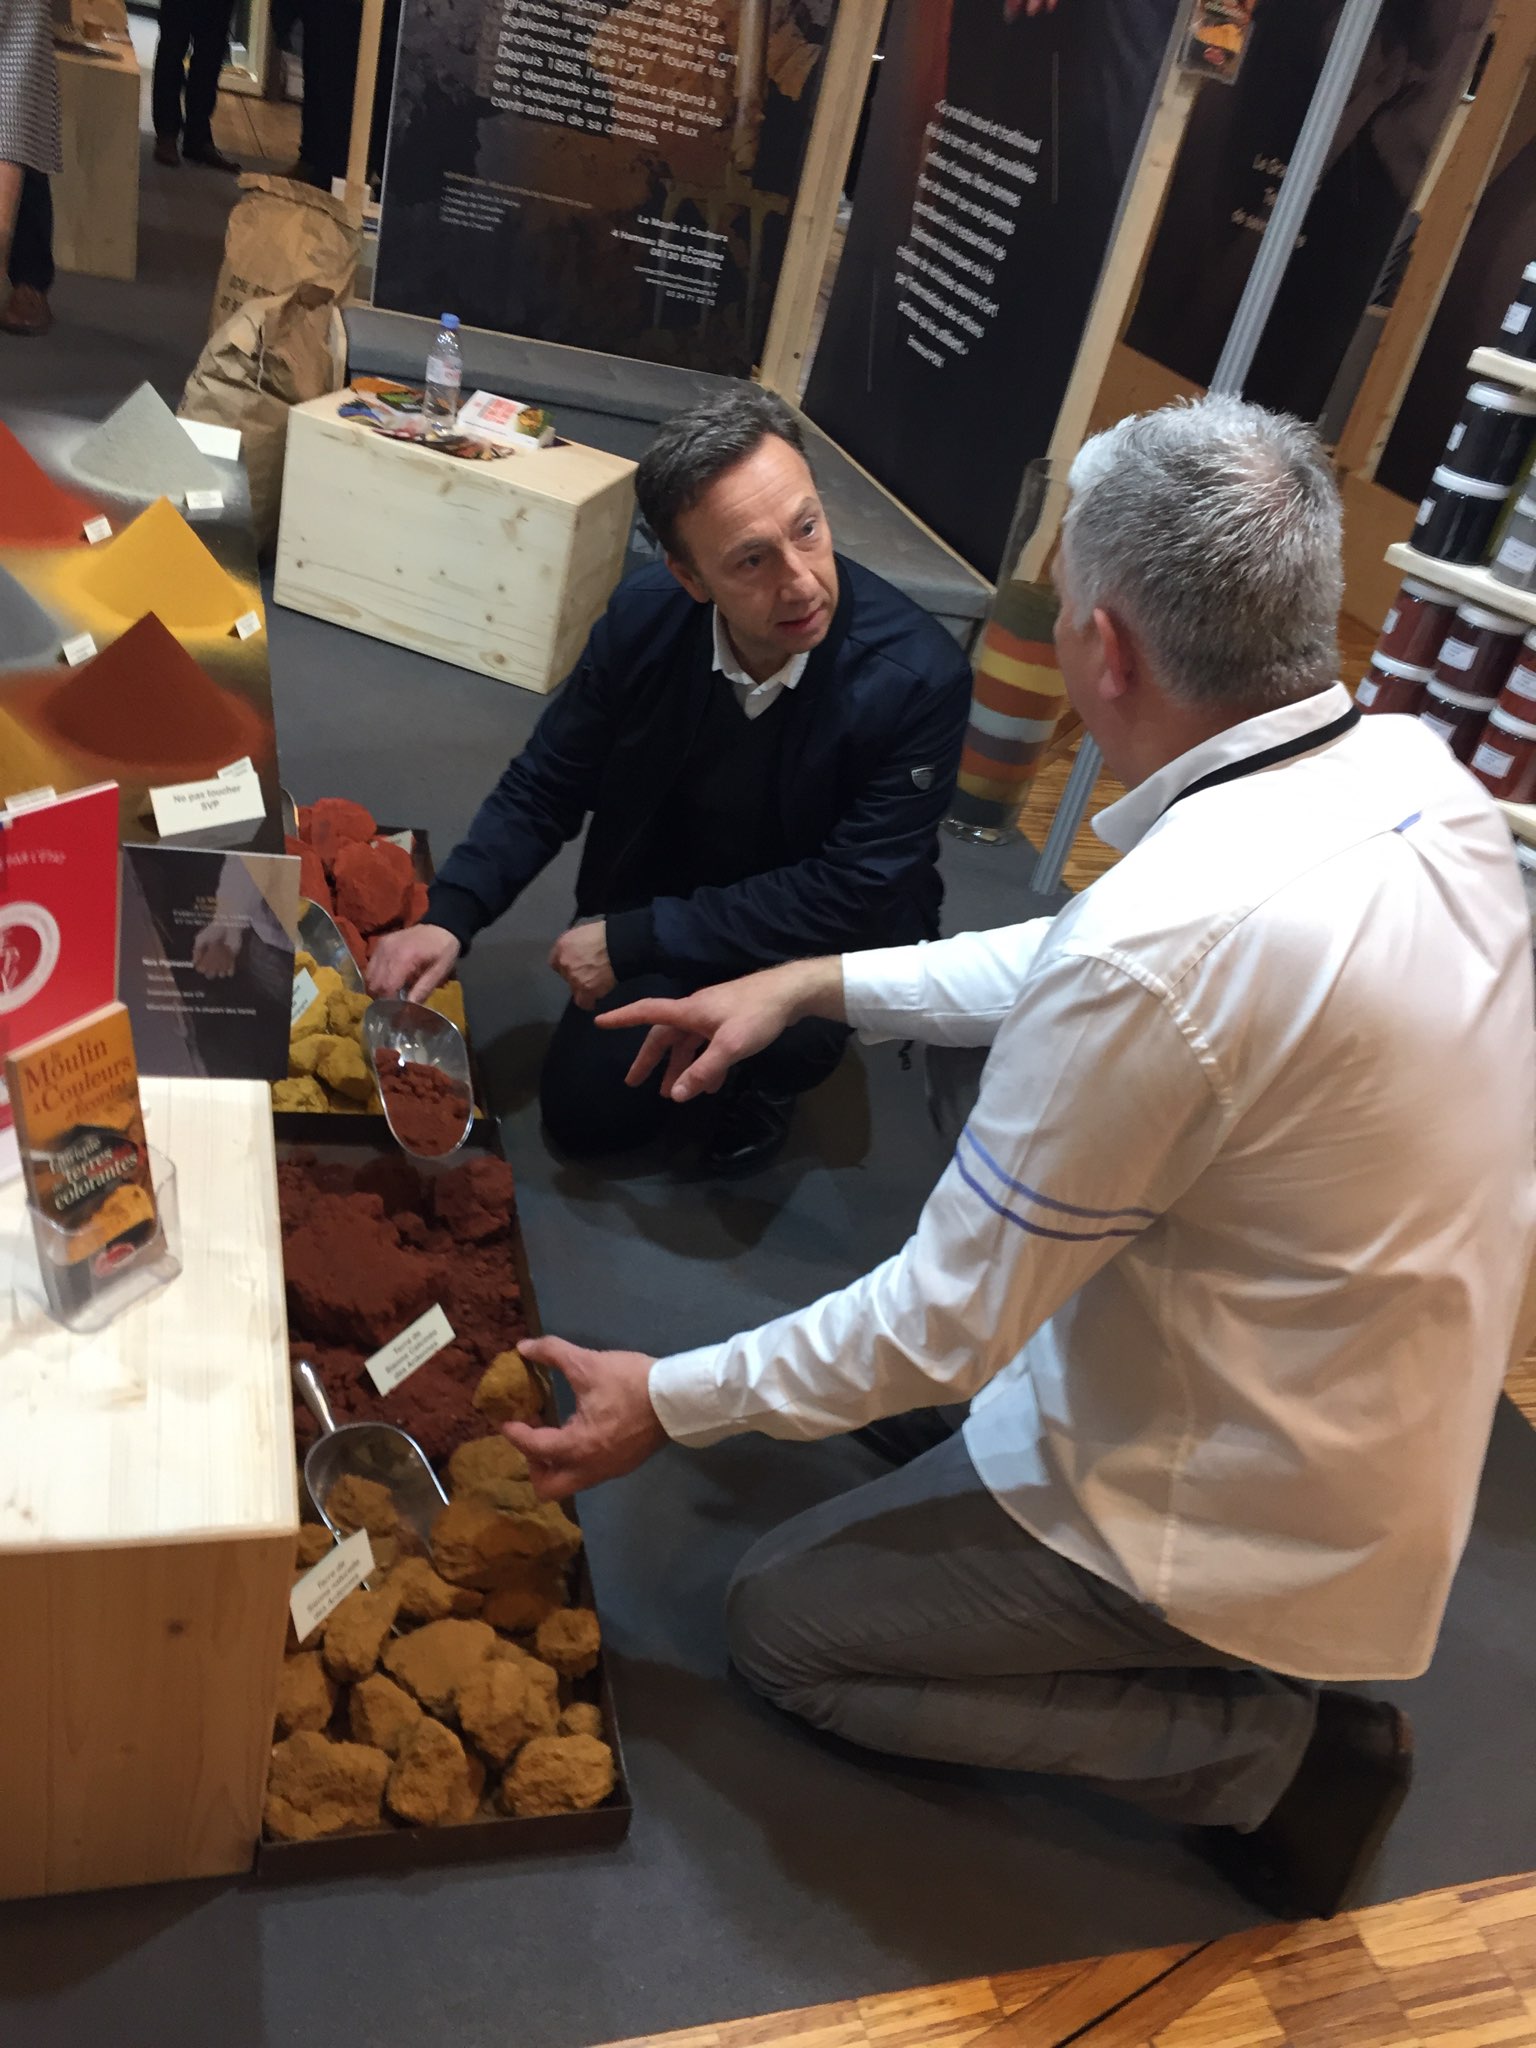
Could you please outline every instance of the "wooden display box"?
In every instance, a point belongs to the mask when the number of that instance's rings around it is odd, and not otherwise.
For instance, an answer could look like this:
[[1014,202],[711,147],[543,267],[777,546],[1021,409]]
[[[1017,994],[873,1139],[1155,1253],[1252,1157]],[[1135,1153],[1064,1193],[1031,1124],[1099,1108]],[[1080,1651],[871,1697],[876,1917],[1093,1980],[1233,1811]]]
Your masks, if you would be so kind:
[[76,1335],[51,1321],[28,1296],[31,1249],[21,1181],[0,1188],[0,1298],[8,1307],[0,1377],[0,1616],[5,1617],[4,1684],[0,1697],[0,1899],[248,1871],[258,1836],[298,1514],[269,1090],[261,1081],[143,1080],[147,1137],[178,1169],[183,1271],[95,1336]]
[[[60,49],[57,54],[63,136],[63,171],[53,181],[55,259],[60,270],[127,281],[136,276],[140,169],[140,72],[123,17],[122,40],[101,56]],[[76,8],[77,27],[88,34],[98,27],[97,12]]]
[[[395,1825],[301,1842],[262,1841],[257,1858],[257,1876],[270,1882],[316,1881],[438,1865],[610,1846],[625,1838],[632,1818],[632,1806],[605,1655],[593,1672],[576,1684],[576,1696],[599,1703],[615,1767],[615,1786],[603,1804],[587,1811],[529,1818],[482,1813],[464,1824],[436,1827]],[[278,1157],[302,1156],[355,1171],[380,1157],[401,1157],[383,1117],[348,1118],[345,1139],[332,1137],[332,1120],[280,1112],[274,1119]],[[426,1178],[450,1169],[469,1154],[501,1151],[497,1126],[490,1120],[474,1124],[461,1149],[440,1162],[412,1160],[411,1165]],[[541,1333],[541,1325],[521,1232],[514,1221],[509,1251],[530,1336]],[[576,1562],[576,1604],[598,1608],[585,1550]],[[546,1396],[546,1419],[556,1420],[552,1396]]]
[[526,689],[547,693],[568,673],[620,575],[633,514],[633,462],[570,443],[489,462],[464,461],[338,417],[345,390],[294,408],[289,419],[274,593],[277,603]]

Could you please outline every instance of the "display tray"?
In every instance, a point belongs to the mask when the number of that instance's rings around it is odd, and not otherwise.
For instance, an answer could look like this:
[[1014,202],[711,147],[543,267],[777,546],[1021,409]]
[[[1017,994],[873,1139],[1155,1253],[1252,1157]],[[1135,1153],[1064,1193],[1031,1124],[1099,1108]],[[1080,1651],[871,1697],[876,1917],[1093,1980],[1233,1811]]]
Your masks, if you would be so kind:
[[[573,1686],[573,1698],[599,1703],[615,1767],[615,1787],[601,1806],[577,1813],[532,1817],[481,1815],[466,1823],[440,1827],[396,1825],[302,1842],[261,1841],[254,1870],[258,1880],[272,1882],[306,1881],[524,1855],[542,1855],[614,1844],[628,1832],[632,1809],[621,1739],[604,1656],[595,1669]],[[357,1169],[380,1157],[402,1157],[382,1117],[347,1117],[345,1137],[332,1136],[332,1122],[306,1113],[278,1112],[273,1118],[278,1161],[302,1154],[322,1164]],[[425,1179],[444,1171],[468,1154],[501,1152],[498,1129],[488,1120],[475,1123],[461,1148],[442,1162],[409,1161]],[[508,1254],[519,1283],[528,1334],[540,1334],[541,1326],[520,1230],[514,1217]],[[585,1549],[575,1565],[577,1602],[599,1611]],[[551,1392],[546,1383],[545,1408],[548,1419],[557,1419]]]

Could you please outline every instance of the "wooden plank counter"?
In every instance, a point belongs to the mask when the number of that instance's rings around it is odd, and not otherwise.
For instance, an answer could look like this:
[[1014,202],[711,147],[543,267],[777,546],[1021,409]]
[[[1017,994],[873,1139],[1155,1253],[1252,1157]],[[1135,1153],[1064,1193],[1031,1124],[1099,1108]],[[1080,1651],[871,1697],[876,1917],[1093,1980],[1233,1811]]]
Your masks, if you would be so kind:
[[148,1138],[178,1169],[182,1273],[96,1335],[75,1335],[51,1321],[30,1296],[31,1236],[19,1180],[0,1189],[0,1610],[6,1632],[0,1718],[0,1898],[236,1872],[250,1867],[259,1825],[298,1514],[270,1097],[264,1083],[145,1079],[142,1085]]

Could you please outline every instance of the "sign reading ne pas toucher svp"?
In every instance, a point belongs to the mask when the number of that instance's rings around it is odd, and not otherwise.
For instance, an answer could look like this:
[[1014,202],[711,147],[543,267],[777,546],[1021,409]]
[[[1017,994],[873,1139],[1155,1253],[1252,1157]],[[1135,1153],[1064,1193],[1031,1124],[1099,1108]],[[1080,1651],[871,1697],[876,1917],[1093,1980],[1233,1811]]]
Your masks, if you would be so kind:
[[471,325],[722,373],[746,374],[762,351],[835,0],[406,0],[402,17],[374,301],[391,309],[433,315],[450,308]]
[[1127,180],[1181,9],[1180,0],[1057,0],[1053,9],[1028,12],[1019,0],[915,0],[893,8],[846,244],[805,401],[816,422],[985,575],[997,575],[1025,465],[1047,450]]

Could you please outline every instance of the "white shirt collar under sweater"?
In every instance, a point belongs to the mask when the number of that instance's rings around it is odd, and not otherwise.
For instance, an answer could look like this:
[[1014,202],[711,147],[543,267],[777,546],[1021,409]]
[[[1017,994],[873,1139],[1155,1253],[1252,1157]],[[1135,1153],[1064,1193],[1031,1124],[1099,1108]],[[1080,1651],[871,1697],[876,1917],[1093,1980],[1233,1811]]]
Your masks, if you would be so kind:
[[742,710],[749,719],[754,719],[767,709],[783,690],[793,690],[801,679],[809,658],[809,651],[793,655],[775,673],[758,683],[741,667],[719,609],[713,610],[713,631],[714,653],[712,669],[725,675],[732,686]]

